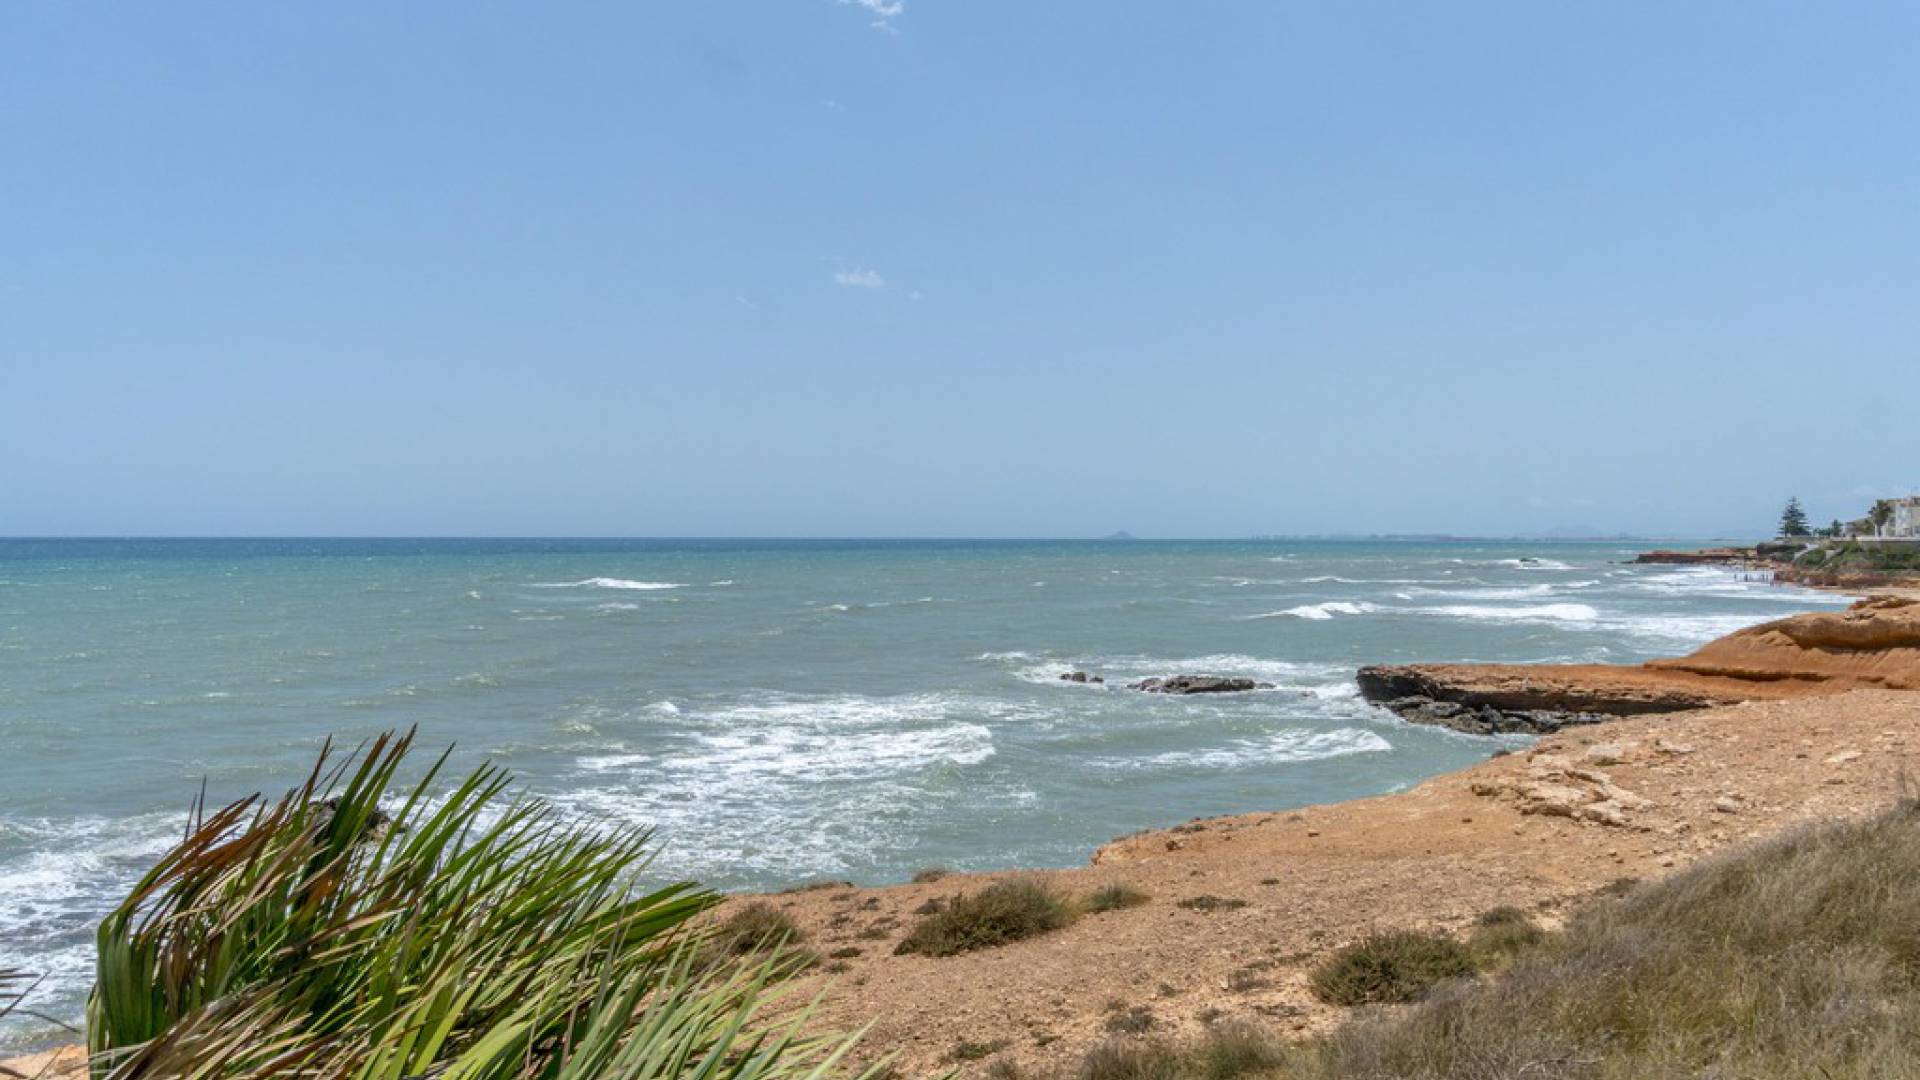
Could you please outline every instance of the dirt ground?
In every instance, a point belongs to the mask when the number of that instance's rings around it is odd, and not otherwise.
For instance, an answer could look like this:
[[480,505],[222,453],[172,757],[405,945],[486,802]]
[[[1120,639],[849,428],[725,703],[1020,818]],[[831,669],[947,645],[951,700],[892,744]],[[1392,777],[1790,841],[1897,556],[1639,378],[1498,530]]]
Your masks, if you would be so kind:
[[[1213,819],[1115,841],[1096,852],[1089,868],[1035,874],[1070,895],[1123,881],[1153,896],[1143,907],[1083,917],[1063,931],[996,949],[944,958],[893,955],[920,905],[1014,875],[955,875],[930,884],[817,890],[765,898],[792,915],[820,954],[859,948],[840,972],[813,978],[824,995],[823,1024],[848,1029],[870,1023],[869,1052],[897,1051],[907,1073],[953,1063],[962,1042],[1001,1048],[965,1066],[975,1073],[1000,1057],[1028,1066],[1067,1062],[1109,1035],[1108,1021],[1121,1011],[1148,1010],[1150,1033],[1179,1035],[1220,1017],[1246,1017],[1299,1036],[1323,1030],[1343,1013],[1312,998],[1307,975],[1329,952],[1378,928],[1460,929],[1486,909],[1509,904],[1535,910],[1549,926],[1571,905],[1618,878],[1654,878],[1721,849],[1811,821],[1873,812],[1896,799],[1920,749],[1920,693],[1856,691],[1821,698],[1749,703],[1664,716],[1624,719],[1571,731],[1397,794],[1288,812]],[[1205,912],[1178,905],[1205,895],[1245,903]]]

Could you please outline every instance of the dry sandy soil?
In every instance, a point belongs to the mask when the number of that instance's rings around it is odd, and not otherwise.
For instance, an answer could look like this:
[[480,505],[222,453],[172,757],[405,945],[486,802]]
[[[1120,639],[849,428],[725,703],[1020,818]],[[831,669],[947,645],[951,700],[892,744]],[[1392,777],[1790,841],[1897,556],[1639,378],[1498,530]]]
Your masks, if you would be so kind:
[[[921,906],[1016,874],[953,875],[932,883],[878,888],[831,887],[728,902],[730,907],[761,899],[790,913],[825,962],[805,986],[822,994],[821,1023],[842,1030],[870,1024],[865,1053],[895,1052],[909,1074],[953,1064],[960,1043],[998,1048],[964,1066],[976,1074],[998,1059],[1030,1066],[1068,1062],[1110,1034],[1108,1022],[1123,1012],[1154,1034],[1190,1033],[1215,1017],[1246,1017],[1301,1036],[1337,1023],[1343,1011],[1320,1005],[1307,988],[1308,972],[1332,951],[1376,929],[1461,928],[1487,908],[1518,904],[1552,923],[1583,898],[1618,878],[1651,878],[1728,847],[1811,821],[1872,812],[1897,798],[1920,753],[1920,692],[1860,689],[1847,692],[1623,719],[1573,729],[1395,795],[1291,811],[1213,819],[1118,840],[1095,852],[1089,867],[1032,874],[1068,895],[1123,881],[1152,895],[1143,907],[1083,917],[1063,931],[996,949],[944,958],[893,955]],[[37,1075],[43,1059],[8,1063],[18,1074]],[[1206,911],[1180,905],[1205,896],[1227,902]]]
[[[898,1052],[909,1072],[948,1062],[961,1042],[1005,1045],[996,1055],[1027,1065],[1067,1061],[1108,1035],[1107,1021],[1121,1010],[1145,1007],[1157,1034],[1191,1032],[1218,1016],[1244,1016],[1302,1035],[1336,1023],[1343,1011],[1318,1004],[1306,986],[1309,970],[1333,950],[1378,928],[1461,928],[1490,907],[1511,904],[1536,910],[1549,925],[1572,904],[1619,877],[1655,877],[1713,852],[1808,821],[1871,812],[1895,799],[1920,747],[1920,694],[1864,691],[1613,721],[1546,738],[1528,748],[1392,795],[1289,812],[1214,819],[1115,841],[1095,854],[1092,867],[1034,875],[1077,895],[1116,881],[1146,889],[1153,900],[1140,908],[1084,917],[1064,931],[996,949],[946,958],[892,955],[921,904],[1013,875],[955,875],[931,884],[868,889],[826,889],[767,898],[792,915],[821,954],[858,947],[841,973],[819,976],[825,1023],[846,1028],[872,1023],[865,1046]],[[1210,912],[1180,907],[1179,902],[1206,895],[1246,904]]]

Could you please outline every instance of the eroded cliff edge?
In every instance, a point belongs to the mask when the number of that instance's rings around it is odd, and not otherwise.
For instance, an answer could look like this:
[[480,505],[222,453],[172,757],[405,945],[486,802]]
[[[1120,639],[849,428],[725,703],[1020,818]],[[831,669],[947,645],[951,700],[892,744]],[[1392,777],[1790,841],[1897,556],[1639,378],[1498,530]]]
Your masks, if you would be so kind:
[[1882,596],[1858,602],[1845,611],[1806,613],[1748,628],[1719,639],[1685,657],[1657,660],[1638,665],[1415,664],[1362,667],[1357,677],[1363,696],[1412,721],[1436,724],[1478,734],[1511,732],[1546,733],[1611,717],[1673,712],[1755,700],[1771,700],[1860,689],[1920,690],[1920,599]]

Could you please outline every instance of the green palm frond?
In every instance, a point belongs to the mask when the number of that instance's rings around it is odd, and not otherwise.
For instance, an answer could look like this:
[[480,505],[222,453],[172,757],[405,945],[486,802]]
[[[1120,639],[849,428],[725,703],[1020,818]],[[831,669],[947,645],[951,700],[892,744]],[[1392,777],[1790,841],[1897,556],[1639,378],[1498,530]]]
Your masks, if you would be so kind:
[[696,961],[704,933],[691,922],[718,897],[687,882],[644,891],[635,881],[652,848],[648,830],[571,824],[538,799],[514,796],[506,772],[483,765],[438,798],[429,795],[447,760],[444,755],[409,789],[395,783],[414,736],[389,733],[353,755],[325,750],[302,785],[274,803],[251,798],[205,814],[99,927],[97,983],[87,1011],[95,1080],[253,1080],[270,1076],[344,1080],[808,1080],[838,1069],[848,1042],[803,1035],[806,1008],[783,1006],[778,965],[750,959],[718,968]]

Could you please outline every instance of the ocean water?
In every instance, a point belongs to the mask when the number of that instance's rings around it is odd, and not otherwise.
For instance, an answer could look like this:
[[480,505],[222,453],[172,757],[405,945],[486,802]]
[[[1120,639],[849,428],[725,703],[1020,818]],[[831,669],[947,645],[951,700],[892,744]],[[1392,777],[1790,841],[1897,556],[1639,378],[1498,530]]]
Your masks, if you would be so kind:
[[[663,848],[657,871],[732,889],[776,887],[826,875],[871,884],[902,879],[921,867],[1075,866],[1109,838],[1186,819],[1386,793],[1484,757],[1500,743],[1407,724],[1358,700],[1351,675],[1363,663],[1424,660],[1629,662],[1687,651],[1714,636],[1802,609],[1841,607],[1845,598],[1753,581],[1723,569],[1625,566],[1637,548],[1615,544],[578,541],[0,541],[0,964],[46,974],[33,1003],[53,1015],[77,1018],[90,977],[91,925],[175,836],[203,779],[213,802],[291,787],[329,734],[350,743],[385,729],[418,725],[425,747],[457,744],[457,765],[494,759],[571,813],[657,825]],[[1125,691],[1124,681],[1181,672],[1253,676],[1277,687],[1253,694],[1176,698]],[[46,1039],[46,1029],[18,1020],[0,1046]],[[1071,668],[1106,676],[1105,688],[1060,682]]]

